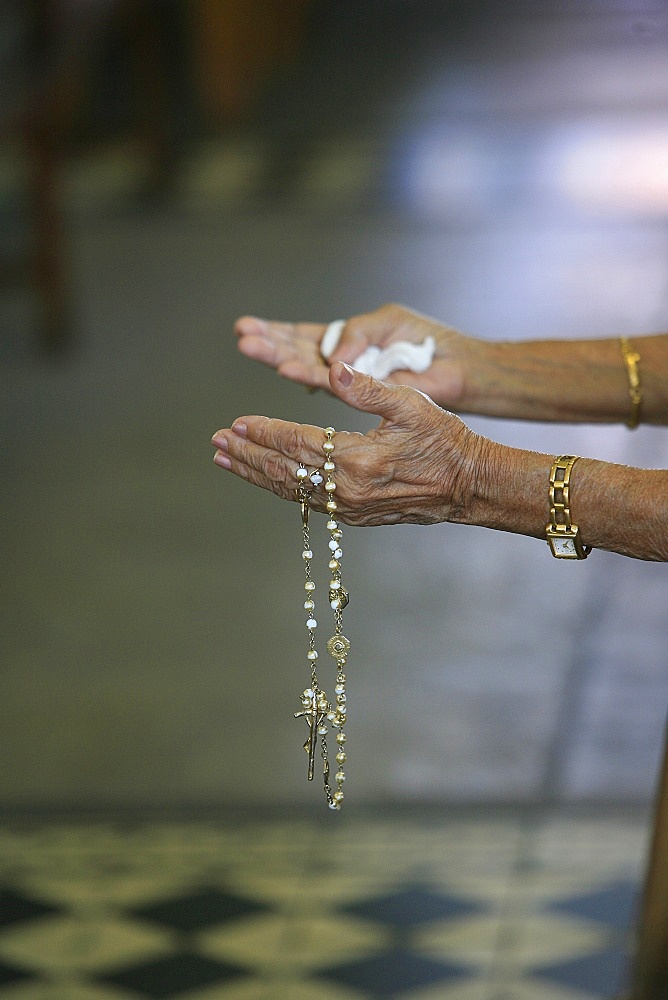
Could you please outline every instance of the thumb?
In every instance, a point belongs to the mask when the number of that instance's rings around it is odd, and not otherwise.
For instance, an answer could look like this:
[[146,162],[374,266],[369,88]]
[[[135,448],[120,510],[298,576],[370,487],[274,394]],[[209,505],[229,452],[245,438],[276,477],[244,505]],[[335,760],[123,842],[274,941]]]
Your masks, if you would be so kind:
[[344,402],[358,410],[377,415],[395,424],[408,422],[415,412],[415,395],[418,391],[405,386],[384,382],[362,373],[341,362],[334,362],[330,368],[329,375],[330,386],[334,394]]

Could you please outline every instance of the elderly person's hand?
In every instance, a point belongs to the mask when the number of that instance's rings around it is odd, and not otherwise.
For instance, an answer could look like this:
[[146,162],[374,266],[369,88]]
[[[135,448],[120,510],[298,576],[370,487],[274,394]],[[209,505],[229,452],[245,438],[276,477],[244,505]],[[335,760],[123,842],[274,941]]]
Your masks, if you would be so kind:
[[453,328],[399,305],[389,304],[371,312],[350,318],[345,323],[338,345],[326,362],[319,348],[328,324],[275,322],[248,316],[241,317],[235,324],[239,350],[246,356],[275,368],[281,376],[303,385],[332,391],[328,374],[331,365],[338,360],[351,365],[371,346],[384,349],[400,341],[421,345],[430,336],[435,342],[434,360],[426,372],[419,374],[406,370],[393,372],[387,379],[389,383],[413,386],[444,405],[458,410],[466,401],[465,373],[479,370],[483,360],[478,356],[486,348],[483,342],[463,335]]
[[[458,417],[440,408],[425,395],[409,387],[380,382],[337,362],[329,370],[329,387],[339,398],[359,410],[381,416],[380,425],[366,434],[340,432],[334,437],[337,517],[345,523],[362,526],[409,522],[426,524],[449,520],[466,520],[466,508],[471,498],[477,496],[476,477],[489,460],[493,444],[470,430]],[[299,462],[310,468],[322,467],[324,432],[321,428],[257,416],[238,418],[231,428],[218,431],[213,438],[216,464],[287,500],[295,500]],[[322,486],[314,491],[311,505],[323,511],[328,497]]]
[[[457,412],[518,419],[550,421],[624,422],[629,416],[629,396],[618,336],[605,339],[500,341],[474,338],[399,305],[385,305],[377,310],[347,319],[337,348],[326,363],[319,350],[326,324],[273,322],[246,316],[238,320],[235,327],[240,351],[248,357],[276,368],[279,374],[303,385],[332,390],[328,367],[338,360],[353,365],[369,346],[383,350],[402,341],[418,345],[432,337],[435,349],[431,366],[421,374],[406,370],[396,370],[385,379],[388,383],[412,386],[429,395],[437,404]],[[637,337],[630,342],[642,357],[642,419],[643,423],[668,424],[668,334]]]

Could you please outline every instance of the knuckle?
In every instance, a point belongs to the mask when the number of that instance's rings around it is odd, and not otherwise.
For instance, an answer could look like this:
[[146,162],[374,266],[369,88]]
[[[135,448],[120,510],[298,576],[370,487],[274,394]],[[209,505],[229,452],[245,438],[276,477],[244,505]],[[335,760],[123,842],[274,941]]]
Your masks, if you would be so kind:
[[267,478],[273,482],[285,482],[285,463],[280,455],[272,453],[265,455],[262,461],[262,472]]
[[300,457],[303,450],[301,436],[296,428],[290,428],[285,431],[283,439],[280,446],[282,451],[290,458],[296,459]]

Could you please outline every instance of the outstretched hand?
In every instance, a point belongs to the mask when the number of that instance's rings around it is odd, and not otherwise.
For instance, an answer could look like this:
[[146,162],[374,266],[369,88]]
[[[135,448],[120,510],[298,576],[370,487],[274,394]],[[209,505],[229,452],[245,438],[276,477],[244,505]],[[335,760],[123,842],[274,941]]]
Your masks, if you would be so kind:
[[[382,417],[379,426],[365,434],[341,431],[334,436],[337,518],[351,525],[367,526],[406,522],[427,524],[447,520],[462,520],[491,443],[471,431],[458,417],[440,408],[427,396],[413,388],[381,382],[354,371],[344,364],[334,362],[328,372],[328,386],[335,395],[356,409]],[[321,428],[260,416],[239,417],[230,428],[220,429],[211,440],[217,450],[213,460],[222,468],[287,500],[296,500],[297,469],[301,462],[308,468],[322,467],[324,432]],[[311,505],[323,511],[328,498],[321,486],[312,494]]]
[[327,324],[275,322],[246,316],[239,319],[235,325],[239,350],[248,357],[275,368],[280,375],[302,385],[334,392],[329,376],[330,366],[338,360],[353,366],[358,357],[370,346],[384,348],[399,341],[421,344],[428,337],[433,337],[436,344],[434,361],[426,372],[419,374],[404,370],[395,372],[388,377],[387,382],[417,388],[442,404],[457,409],[464,396],[466,369],[476,342],[453,329],[399,305],[389,304],[369,313],[353,317],[346,321],[338,346],[327,362],[320,354],[320,344]]

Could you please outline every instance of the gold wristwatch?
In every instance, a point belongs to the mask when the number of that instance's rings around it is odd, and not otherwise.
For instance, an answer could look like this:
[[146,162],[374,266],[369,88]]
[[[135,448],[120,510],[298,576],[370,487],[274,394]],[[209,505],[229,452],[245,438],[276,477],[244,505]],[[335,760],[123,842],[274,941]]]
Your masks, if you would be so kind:
[[550,474],[549,494],[550,514],[550,523],[546,525],[547,541],[555,558],[578,559],[585,559],[591,550],[591,547],[584,546],[581,539],[578,526],[572,523],[570,507],[570,478],[572,469],[578,457],[565,455],[555,458]]

